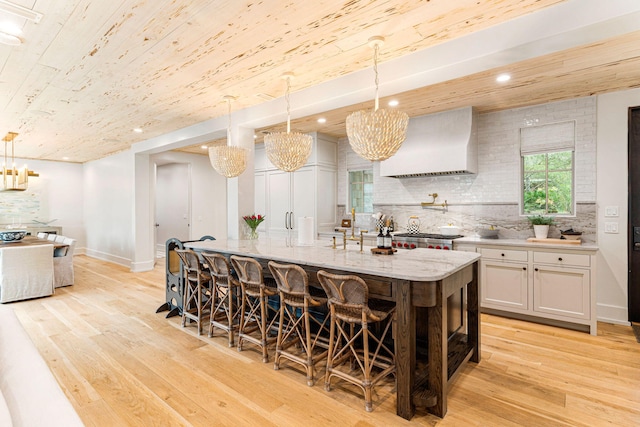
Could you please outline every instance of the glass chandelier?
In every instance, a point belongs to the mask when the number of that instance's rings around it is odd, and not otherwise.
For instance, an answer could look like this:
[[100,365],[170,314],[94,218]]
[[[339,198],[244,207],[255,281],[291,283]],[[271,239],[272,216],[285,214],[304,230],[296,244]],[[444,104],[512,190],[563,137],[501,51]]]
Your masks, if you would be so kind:
[[[3,180],[3,187],[0,191],[25,191],[28,187],[28,176],[38,177],[39,175],[29,170],[26,165],[19,169],[15,166],[14,147],[14,140],[18,133],[9,131],[3,139],[4,143],[4,162],[2,170]],[[7,143],[11,142],[11,168],[7,167],[8,154]]]
[[290,72],[283,75],[287,83],[286,95],[285,95],[287,106],[287,131],[271,133],[265,136],[264,140],[266,153],[268,158],[274,166],[283,171],[292,172],[302,167],[310,156],[313,138],[309,135],[290,131],[290,81],[293,76]]
[[369,44],[374,50],[375,94],[375,106],[373,111],[363,110],[352,113],[346,118],[346,128],[349,142],[352,148],[360,157],[372,161],[381,161],[387,159],[395,154],[405,139],[409,119],[407,114],[401,111],[380,109],[378,97],[379,85],[377,64],[379,47],[384,43],[384,38],[379,36],[369,38]]
[[227,144],[223,146],[209,147],[209,158],[212,166],[216,172],[228,178],[237,177],[246,169],[246,149],[236,146],[232,146],[231,131],[231,101],[235,99],[233,96],[227,95],[223,97],[227,101],[228,109]]

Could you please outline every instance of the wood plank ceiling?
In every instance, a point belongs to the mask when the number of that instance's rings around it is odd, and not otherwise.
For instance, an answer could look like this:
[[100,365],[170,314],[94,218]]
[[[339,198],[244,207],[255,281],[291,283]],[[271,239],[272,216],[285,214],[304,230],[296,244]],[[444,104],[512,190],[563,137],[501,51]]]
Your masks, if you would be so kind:
[[[0,133],[18,132],[15,157],[86,162],[128,149],[132,144],[226,114],[225,93],[235,95],[234,110],[252,107],[264,102],[264,97],[280,97],[283,91],[282,72],[296,70],[295,91],[371,67],[371,51],[365,44],[371,35],[382,35],[387,39],[380,56],[381,63],[480,31],[527,14],[565,3],[561,0],[404,0],[400,1],[380,0],[266,1],[212,0],[14,0],[15,4],[44,14],[39,23],[18,19],[24,42],[21,46],[0,45]],[[493,69],[395,95],[406,112],[412,116],[472,105],[485,112],[631,88],[640,86],[640,32],[632,32],[511,65],[510,71],[519,77],[510,84],[496,88]],[[366,106],[358,104],[326,112],[327,125],[318,125],[316,115],[293,120],[292,126],[299,131],[322,131],[338,137],[345,136],[344,121],[348,113]],[[283,127],[279,122],[257,130],[257,134]],[[0,11],[0,21],[16,17]],[[145,130],[141,135],[131,131],[136,126]]]

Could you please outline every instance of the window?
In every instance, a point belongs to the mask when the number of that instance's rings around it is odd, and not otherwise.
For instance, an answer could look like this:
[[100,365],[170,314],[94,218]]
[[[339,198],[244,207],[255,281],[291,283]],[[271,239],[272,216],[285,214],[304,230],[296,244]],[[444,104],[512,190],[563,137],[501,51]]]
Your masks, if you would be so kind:
[[354,171],[349,171],[349,192],[350,208],[354,208],[357,213],[373,213],[373,174],[372,170],[356,170]]
[[522,155],[523,185],[523,196],[522,205],[524,214],[573,214],[573,194],[574,158],[573,151],[552,152]]
[[575,121],[568,121],[535,126],[528,126],[520,129],[520,148],[522,163],[522,215],[550,214],[569,215],[574,214],[574,174],[575,162],[574,158],[575,148]]

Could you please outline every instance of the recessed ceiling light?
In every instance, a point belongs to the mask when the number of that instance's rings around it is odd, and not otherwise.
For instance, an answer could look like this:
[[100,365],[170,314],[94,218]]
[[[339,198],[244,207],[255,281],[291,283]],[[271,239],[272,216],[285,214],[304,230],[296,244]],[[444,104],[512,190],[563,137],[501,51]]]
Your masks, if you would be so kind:
[[134,128],[133,131],[137,133],[141,133],[144,131],[140,128]]
[[61,159],[65,160],[69,160],[69,157],[65,156]]
[[202,145],[201,148],[201,149],[206,150],[208,147],[206,145]]
[[321,124],[322,124],[326,123],[326,118],[318,118],[317,122]]
[[254,132],[253,138],[256,139],[257,139],[257,136]]
[[508,74],[501,74],[497,76],[496,81],[499,82],[506,82],[510,80],[511,78],[512,77]]
[[399,101],[397,100],[390,100],[388,103],[389,106],[391,107],[395,107],[399,105]]

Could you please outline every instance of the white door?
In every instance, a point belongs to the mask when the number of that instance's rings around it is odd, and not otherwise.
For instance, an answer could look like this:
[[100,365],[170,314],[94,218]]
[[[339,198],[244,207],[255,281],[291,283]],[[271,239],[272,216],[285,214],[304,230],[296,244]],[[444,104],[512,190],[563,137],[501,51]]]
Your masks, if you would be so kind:
[[[296,230],[297,226],[298,218],[303,217],[313,217],[316,211],[315,206],[315,200],[316,192],[314,172],[314,168],[301,168],[293,173],[292,196],[292,229]],[[335,210],[335,206],[331,207]]]
[[164,251],[165,242],[170,238],[176,238],[180,240],[190,240],[190,234],[190,165],[182,163],[172,163],[158,166],[156,170],[156,188],[155,195],[156,205],[155,209],[156,225],[156,245],[157,251]]
[[291,210],[290,203],[291,192],[290,173],[281,171],[269,171],[267,175],[269,196],[268,199],[268,211],[266,220],[269,232],[286,232],[289,228],[290,214]]

